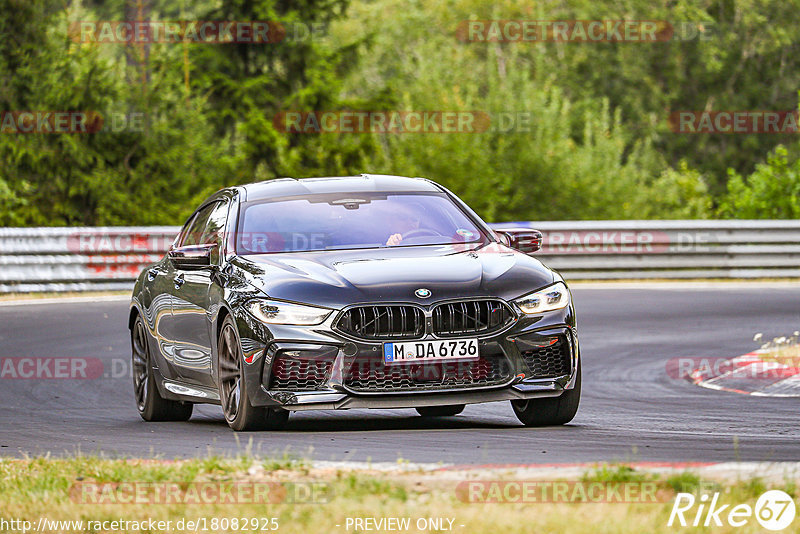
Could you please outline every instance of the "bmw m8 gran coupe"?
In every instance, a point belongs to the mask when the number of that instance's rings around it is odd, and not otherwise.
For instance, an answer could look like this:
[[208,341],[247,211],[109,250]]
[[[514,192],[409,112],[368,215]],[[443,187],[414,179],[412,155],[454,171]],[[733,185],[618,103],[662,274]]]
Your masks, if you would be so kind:
[[457,416],[467,404],[508,400],[522,424],[532,426],[567,424],[579,409],[581,366],[575,314],[570,292],[562,277],[531,255],[541,247],[542,233],[526,228],[491,227],[453,193],[427,179],[380,175],[279,180],[222,189],[204,201],[189,218],[163,259],[142,271],[135,284],[129,314],[135,399],[141,417],[148,421],[189,420],[195,403],[219,404],[230,427],[238,431],[281,428],[293,411],[362,408],[413,408],[423,417]]

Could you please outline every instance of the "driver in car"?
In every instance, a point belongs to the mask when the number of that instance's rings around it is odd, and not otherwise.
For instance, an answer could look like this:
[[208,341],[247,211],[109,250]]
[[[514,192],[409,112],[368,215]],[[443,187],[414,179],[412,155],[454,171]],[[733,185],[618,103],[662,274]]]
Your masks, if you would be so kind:
[[391,234],[386,241],[386,246],[395,246],[400,244],[403,240],[403,235],[419,228],[420,221],[416,215],[410,212],[397,210],[387,216],[389,228],[392,228],[396,233]]

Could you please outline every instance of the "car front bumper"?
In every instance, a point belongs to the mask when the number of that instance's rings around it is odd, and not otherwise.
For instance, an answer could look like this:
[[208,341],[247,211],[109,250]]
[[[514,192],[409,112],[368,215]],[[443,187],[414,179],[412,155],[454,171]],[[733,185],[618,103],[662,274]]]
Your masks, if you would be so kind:
[[[412,390],[394,389],[367,391],[354,389],[349,381],[348,373],[355,360],[362,359],[378,362],[383,352],[381,343],[354,340],[340,334],[325,324],[314,327],[282,326],[255,324],[245,315],[238,318],[243,345],[250,348],[245,350],[247,383],[258,385],[247,392],[251,405],[277,407],[293,411],[368,408],[384,409],[480,403],[507,400],[525,400],[544,397],[556,397],[574,386],[580,362],[580,352],[574,311],[571,305],[565,309],[532,317],[519,317],[506,330],[487,336],[478,336],[481,352],[502,360],[503,372],[501,379],[485,383],[443,385],[433,382],[430,387],[424,386]],[[287,354],[319,363],[323,371],[314,385],[290,383],[275,387],[276,362]],[[550,373],[543,377],[534,372],[529,349],[544,346],[555,338],[567,344],[565,356],[570,361],[562,373]]]

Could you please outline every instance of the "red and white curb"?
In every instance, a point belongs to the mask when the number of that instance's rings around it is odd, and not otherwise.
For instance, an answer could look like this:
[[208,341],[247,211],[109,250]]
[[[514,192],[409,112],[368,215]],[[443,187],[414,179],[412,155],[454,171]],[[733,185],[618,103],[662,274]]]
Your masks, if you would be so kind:
[[717,373],[710,367],[700,367],[689,373],[688,378],[696,385],[710,389],[748,395],[770,397],[800,397],[800,367],[763,359],[768,356],[768,352],[759,350],[726,361],[723,365],[715,365],[713,369],[724,369],[724,372]]

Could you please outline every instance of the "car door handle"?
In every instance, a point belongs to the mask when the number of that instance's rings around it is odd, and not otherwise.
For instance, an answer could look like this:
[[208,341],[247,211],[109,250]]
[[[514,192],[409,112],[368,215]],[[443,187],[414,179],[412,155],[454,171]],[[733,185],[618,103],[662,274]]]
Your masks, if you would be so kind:
[[184,283],[185,282],[183,274],[179,274],[174,280],[174,283],[175,289],[180,289],[181,287]]
[[150,282],[154,281],[157,276],[159,271],[155,268],[150,268],[147,273],[147,277]]

